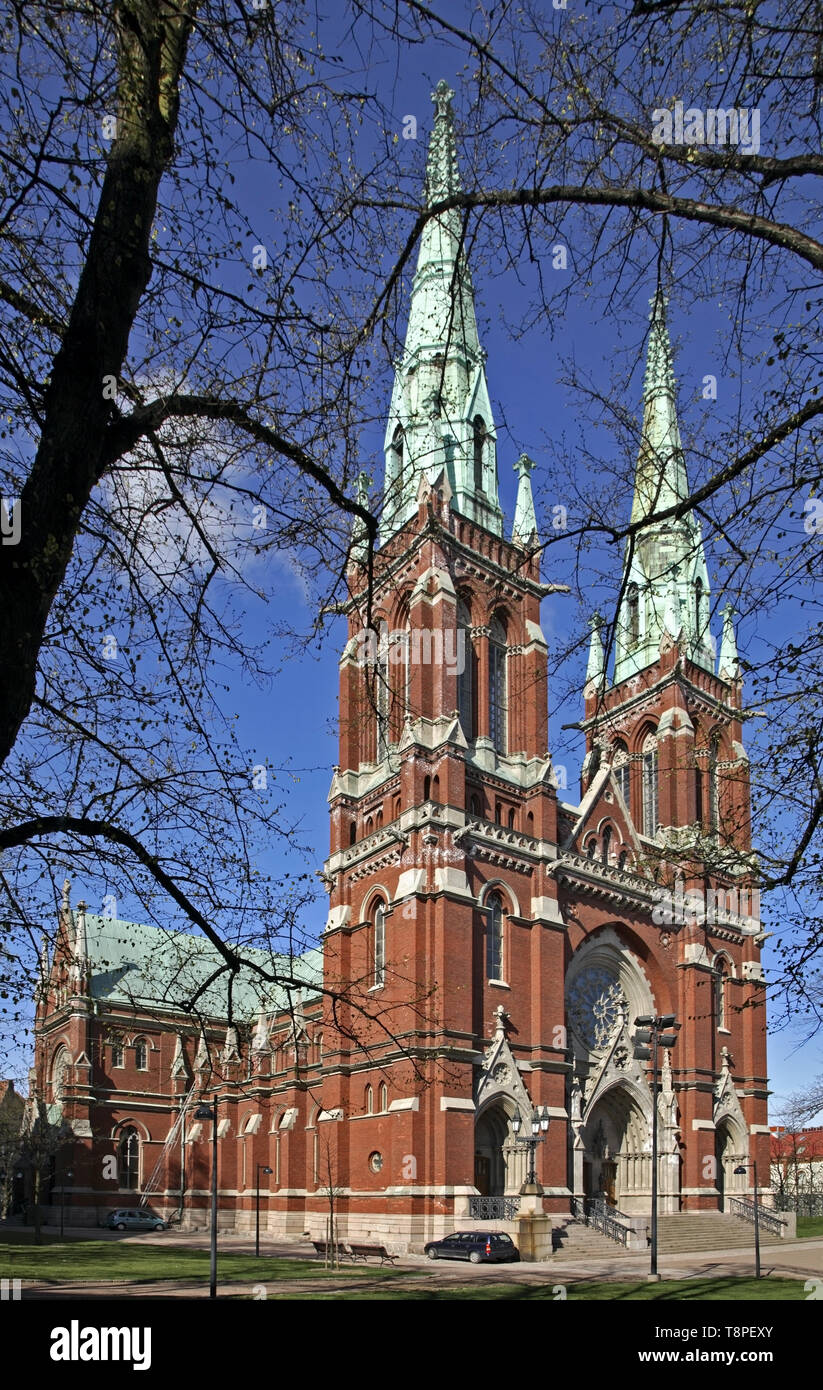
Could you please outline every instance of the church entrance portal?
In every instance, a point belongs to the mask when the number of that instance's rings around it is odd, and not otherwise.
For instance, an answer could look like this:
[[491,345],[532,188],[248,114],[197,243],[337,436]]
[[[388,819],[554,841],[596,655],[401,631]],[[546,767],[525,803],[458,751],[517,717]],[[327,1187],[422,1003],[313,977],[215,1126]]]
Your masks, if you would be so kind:
[[[484,1109],[477,1118],[475,1132],[475,1185],[481,1196],[517,1195],[526,1177],[526,1154],[516,1145],[507,1101],[498,1100]],[[513,1114],[515,1108],[512,1102],[511,1109]]]
[[607,1092],[595,1105],[583,1130],[584,1151],[583,1166],[583,1179],[586,1195],[601,1199],[629,1214],[648,1210],[651,1191],[651,1146],[649,1125],[638,1103],[628,1091],[619,1086]]

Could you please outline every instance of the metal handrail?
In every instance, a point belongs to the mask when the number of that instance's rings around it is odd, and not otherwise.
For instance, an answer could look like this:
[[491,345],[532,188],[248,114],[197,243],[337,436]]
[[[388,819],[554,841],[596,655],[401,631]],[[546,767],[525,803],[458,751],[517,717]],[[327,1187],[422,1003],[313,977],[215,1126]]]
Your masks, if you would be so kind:
[[604,1199],[582,1199],[574,1196],[571,1203],[573,1216],[590,1227],[597,1230],[616,1242],[627,1246],[631,1227],[621,1223],[630,1221],[630,1217],[619,1209],[610,1207]]
[[[788,1223],[758,1203],[757,1208],[757,1216],[758,1224],[765,1229],[775,1234],[781,1235]],[[739,1197],[728,1197],[728,1212],[754,1224],[755,1219],[755,1204],[748,1199]]]

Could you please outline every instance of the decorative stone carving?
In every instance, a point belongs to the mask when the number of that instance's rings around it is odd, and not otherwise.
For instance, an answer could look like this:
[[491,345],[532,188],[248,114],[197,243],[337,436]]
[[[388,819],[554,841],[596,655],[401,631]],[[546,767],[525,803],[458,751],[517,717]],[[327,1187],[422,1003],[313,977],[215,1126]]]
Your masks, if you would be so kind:
[[475,1106],[478,1111],[495,1097],[506,1098],[517,1106],[525,1122],[529,1120],[533,1109],[533,1103],[523,1081],[506,1035],[506,1021],[508,1016],[501,1005],[493,1012],[496,1025],[493,1038],[476,1073],[474,1091]]

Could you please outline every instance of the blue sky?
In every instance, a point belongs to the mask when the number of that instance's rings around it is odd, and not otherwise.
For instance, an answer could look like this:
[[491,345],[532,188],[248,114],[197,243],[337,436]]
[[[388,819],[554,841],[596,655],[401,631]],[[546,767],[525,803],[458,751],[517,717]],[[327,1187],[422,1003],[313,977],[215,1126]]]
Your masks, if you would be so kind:
[[[634,312],[623,320],[603,316],[602,285],[588,286],[579,276],[571,246],[568,269],[544,272],[567,280],[572,292],[568,301],[520,331],[534,288],[534,270],[524,263],[520,279],[496,262],[473,266],[481,339],[488,352],[487,377],[496,416],[501,499],[509,529],[514,506],[514,461],[524,449],[534,458],[538,519],[545,532],[552,503],[574,506],[556,464],[559,452],[581,456],[584,443],[623,464],[606,432],[594,432],[575,391],[563,383],[573,365],[605,389],[617,379],[639,422],[641,411],[642,345],[652,281],[638,281]],[[323,638],[301,656],[284,655],[271,689],[259,691],[236,679],[225,702],[239,717],[240,737],[255,761],[279,770],[277,787],[287,786],[290,816],[297,821],[305,852],[286,859],[281,846],[262,867],[296,874],[320,866],[328,848],[327,792],[337,753],[335,723],[339,653],[346,625],[341,619],[326,625]],[[733,415],[739,397],[754,399],[768,375],[761,361],[736,359],[729,341],[729,309],[720,284],[701,301],[680,302],[673,294],[669,311],[680,396],[681,423],[710,445],[717,418]],[[391,52],[371,52],[363,71],[364,83],[381,94],[398,134],[409,114],[417,118],[418,141],[399,139],[395,147],[399,171],[422,170],[425,140],[432,121],[431,89],[442,76],[454,87],[458,129],[469,94],[452,46],[428,41],[397,66]],[[579,647],[550,686],[550,738],[555,760],[566,765],[570,800],[577,795],[581,746],[579,736],[561,732],[562,726],[580,718],[585,649]],[[248,643],[259,642],[281,619],[310,628],[315,616],[298,573],[279,563],[274,601],[267,612],[248,608]],[[769,1059],[774,1089],[779,1095],[795,1089],[823,1069],[823,1043],[814,1041],[795,1052],[802,1035],[795,1029],[773,1034]],[[261,243],[272,245],[277,233],[270,209],[277,195],[254,168],[245,169],[238,158],[234,170],[250,221]],[[768,661],[771,644],[780,640],[787,627],[787,614],[741,615],[740,645],[755,663]],[[557,596],[544,600],[542,622],[548,641],[562,646],[583,629],[583,614],[574,599]],[[591,589],[581,597],[589,611],[605,603],[604,574],[616,585],[622,556],[595,542],[590,552]],[[363,466],[378,481],[382,473],[383,418],[364,428],[359,443]],[[563,583],[573,578],[574,551],[570,542],[552,546],[545,559],[544,579]],[[706,372],[718,376],[718,403],[704,402],[699,389]],[[627,491],[613,499],[614,520],[627,521],[632,499]],[[604,487],[601,475],[588,476],[582,464],[575,479],[580,489]],[[708,548],[714,610],[719,600],[715,556]],[[749,750],[754,758],[762,731],[755,722],[748,726]],[[313,924],[319,931],[325,917],[323,892],[319,892]],[[383,369],[383,397],[387,411],[392,377]],[[698,465],[686,455],[692,480]],[[715,616],[712,629],[719,639],[720,622]],[[332,50],[326,25],[326,50]]]

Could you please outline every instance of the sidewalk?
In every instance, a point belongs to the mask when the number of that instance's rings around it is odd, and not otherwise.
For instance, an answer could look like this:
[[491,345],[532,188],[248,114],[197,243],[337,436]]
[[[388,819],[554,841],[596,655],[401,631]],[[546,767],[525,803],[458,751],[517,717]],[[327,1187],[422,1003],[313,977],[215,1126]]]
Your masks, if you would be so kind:
[[[422,1256],[402,1256],[394,1269],[374,1278],[376,1267],[357,1267],[357,1274],[302,1279],[298,1278],[278,1280],[262,1277],[256,1296],[308,1298],[348,1291],[366,1293],[397,1281],[404,1289],[447,1289],[451,1286],[471,1286],[476,1280],[499,1284],[546,1285],[573,1285],[581,1282],[644,1281],[649,1269],[649,1254],[564,1260],[561,1253],[544,1262],[509,1265],[476,1265],[460,1262],[430,1262]],[[58,1287],[42,1281],[26,1281],[25,1297],[36,1299],[199,1298],[208,1296],[207,1283],[165,1279],[161,1284],[105,1281],[88,1283],[67,1282]],[[736,1249],[699,1254],[663,1255],[657,1262],[662,1279],[714,1278],[753,1275],[754,1253]],[[823,1278],[823,1239],[811,1239],[762,1249],[762,1274],[796,1278]],[[308,1245],[267,1242],[261,1242],[261,1257],[309,1258],[312,1249]],[[255,1244],[246,1235],[227,1234],[220,1237],[219,1251],[251,1255]],[[255,1297],[255,1285],[245,1282],[219,1283],[219,1255],[218,1251],[218,1292],[220,1297]],[[174,1244],[207,1250],[209,1236],[203,1232],[174,1233]],[[121,1240],[161,1244],[163,1236],[119,1236]]]

